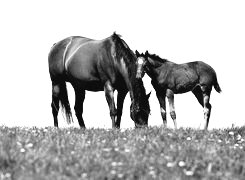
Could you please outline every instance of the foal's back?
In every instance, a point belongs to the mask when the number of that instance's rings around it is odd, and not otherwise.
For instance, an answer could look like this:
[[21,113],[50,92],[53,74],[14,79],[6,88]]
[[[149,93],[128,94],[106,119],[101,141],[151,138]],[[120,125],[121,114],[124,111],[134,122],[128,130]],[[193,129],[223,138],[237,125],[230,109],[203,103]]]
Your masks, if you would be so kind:
[[[203,85],[207,86],[211,86],[215,84],[217,80],[215,71],[214,70],[211,66],[201,61],[195,61],[186,63],[180,64],[178,64],[170,62],[165,62],[169,64],[167,72],[166,78],[162,79],[162,84],[169,89],[170,89],[175,93],[184,93],[190,91],[198,85],[202,86]],[[166,71],[166,67],[162,66],[162,69],[165,69],[160,72],[162,73],[166,72]]]

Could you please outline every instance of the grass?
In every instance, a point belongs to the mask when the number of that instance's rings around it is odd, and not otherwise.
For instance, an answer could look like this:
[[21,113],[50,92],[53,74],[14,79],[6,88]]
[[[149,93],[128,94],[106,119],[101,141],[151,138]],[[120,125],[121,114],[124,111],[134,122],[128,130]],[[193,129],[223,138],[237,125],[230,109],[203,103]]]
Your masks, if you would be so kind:
[[111,130],[101,129],[91,129],[83,130],[76,128],[57,129],[53,128],[24,128],[18,127],[12,128],[4,127],[0,127],[0,179],[79,179],[165,179],[169,180],[186,179],[245,179],[245,127],[218,130],[204,131],[192,129],[180,129],[176,130],[159,127],[150,127],[146,129]]

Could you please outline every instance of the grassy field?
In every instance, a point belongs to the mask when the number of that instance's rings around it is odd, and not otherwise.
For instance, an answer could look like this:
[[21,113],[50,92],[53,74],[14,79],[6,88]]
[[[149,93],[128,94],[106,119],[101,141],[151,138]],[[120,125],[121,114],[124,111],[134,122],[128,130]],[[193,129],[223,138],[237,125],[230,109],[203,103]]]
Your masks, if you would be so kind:
[[91,129],[83,130],[76,128],[59,129],[51,128],[17,128],[0,127],[0,179],[35,179],[39,180],[44,179],[164,179],[168,180],[189,179],[245,179],[245,127],[220,130],[205,131],[190,129],[180,129],[176,130],[159,127],[150,127],[146,129],[111,130],[101,129]]

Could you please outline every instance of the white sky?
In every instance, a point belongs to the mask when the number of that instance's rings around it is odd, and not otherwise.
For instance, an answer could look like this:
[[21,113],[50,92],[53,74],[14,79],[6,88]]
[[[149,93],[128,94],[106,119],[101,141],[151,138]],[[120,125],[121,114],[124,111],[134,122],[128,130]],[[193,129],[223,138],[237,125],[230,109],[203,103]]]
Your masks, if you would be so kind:
[[[245,125],[245,120],[243,112],[244,108],[245,92],[244,78],[245,74],[244,64],[245,58],[245,3],[241,0],[232,1],[220,0],[212,0],[200,1],[194,0],[178,1],[174,0],[168,1],[161,0],[157,1],[128,0],[118,1],[113,0],[65,1],[58,0],[46,1],[36,1],[28,0],[16,1],[0,1],[0,36],[1,66],[0,75],[1,79],[0,98],[0,105],[1,111],[0,125],[15,126],[53,126],[53,121],[50,104],[51,100],[51,82],[49,77],[47,56],[51,47],[55,42],[72,35],[78,35],[96,39],[102,39],[108,37],[115,31],[121,35],[133,51],[145,52],[145,50],[178,63],[200,60],[204,61],[213,67],[217,74],[219,83],[223,91],[220,95],[213,89],[211,97],[212,111],[209,128],[219,128],[231,126],[232,122],[236,125]],[[103,92],[92,93],[88,91],[84,103],[84,119],[87,127],[111,127],[111,123],[108,106]],[[191,127],[198,127],[203,121],[203,111],[192,93],[188,93],[175,96],[177,119],[178,126]],[[149,102],[152,110],[148,125],[161,125],[162,121],[160,117],[159,104],[149,80],[146,76],[144,80],[147,92],[153,91]],[[134,127],[133,122],[130,118],[129,111],[130,100],[128,95],[124,105],[124,113],[122,119],[122,128]],[[74,90],[69,86],[69,97],[72,110],[74,105]],[[60,113],[59,118],[59,125],[67,127],[66,123]],[[168,127],[173,127],[172,119],[168,116]],[[74,122],[73,126],[78,126],[77,121],[73,111]]]

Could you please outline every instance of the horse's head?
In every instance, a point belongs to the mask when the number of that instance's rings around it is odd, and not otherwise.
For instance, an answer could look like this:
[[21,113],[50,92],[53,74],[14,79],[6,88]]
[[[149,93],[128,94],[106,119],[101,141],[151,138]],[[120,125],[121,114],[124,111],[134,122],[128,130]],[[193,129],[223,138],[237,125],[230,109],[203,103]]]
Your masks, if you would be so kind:
[[115,54],[115,61],[117,65],[117,68],[119,68],[119,72],[123,75],[124,79],[129,91],[130,91],[131,103],[132,101],[130,108],[130,115],[135,124],[136,127],[146,127],[148,124],[148,120],[150,112],[150,108],[148,99],[150,95],[150,94],[146,95],[145,90],[142,79],[140,78],[136,78],[137,70],[136,62],[137,58],[133,52],[129,47],[124,40],[121,39],[118,35],[114,33],[112,36],[112,40],[114,44]]
[[148,126],[148,120],[150,112],[149,98],[151,93],[150,93],[146,95],[142,79],[137,79],[137,85],[138,87],[134,90],[137,91],[135,94],[134,98],[130,107],[130,114],[131,118],[135,123],[135,127],[144,127]]

